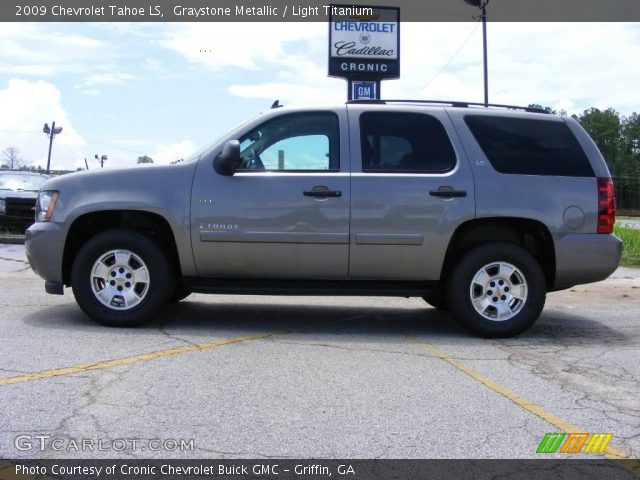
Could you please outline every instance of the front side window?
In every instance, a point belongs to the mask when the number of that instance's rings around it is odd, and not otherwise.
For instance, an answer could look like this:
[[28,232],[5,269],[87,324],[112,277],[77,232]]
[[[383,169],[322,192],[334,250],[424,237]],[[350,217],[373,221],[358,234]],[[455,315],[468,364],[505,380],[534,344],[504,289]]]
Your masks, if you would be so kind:
[[240,140],[242,162],[238,170],[247,171],[339,171],[339,128],[338,117],[332,112],[311,112],[309,113],[286,114],[268,121],[243,136]]
[[456,159],[455,153],[448,136],[440,121],[430,115],[417,113],[370,112],[360,115],[362,167],[364,172],[409,173],[443,173],[451,170],[455,167]]

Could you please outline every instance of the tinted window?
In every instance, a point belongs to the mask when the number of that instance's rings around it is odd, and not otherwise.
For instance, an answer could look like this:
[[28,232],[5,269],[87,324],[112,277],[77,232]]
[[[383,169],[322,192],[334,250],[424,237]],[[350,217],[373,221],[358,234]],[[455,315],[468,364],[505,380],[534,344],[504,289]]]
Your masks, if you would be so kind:
[[312,112],[310,113],[284,115],[268,121],[251,131],[240,139],[242,161],[240,170],[296,171],[339,171],[339,140],[338,119],[335,114],[327,112]]
[[467,115],[465,121],[488,159],[496,170],[501,173],[514,174],[569,176],[595,176],[588,159],[568,126],[563,122],[492,116]]
[[453,148],[442,124],[432,116],[416,113],[400,113],[372,112],[361,114],[360,119],[362,163],[363,171],[438,173],[449,171],[455,166],[456,158]]

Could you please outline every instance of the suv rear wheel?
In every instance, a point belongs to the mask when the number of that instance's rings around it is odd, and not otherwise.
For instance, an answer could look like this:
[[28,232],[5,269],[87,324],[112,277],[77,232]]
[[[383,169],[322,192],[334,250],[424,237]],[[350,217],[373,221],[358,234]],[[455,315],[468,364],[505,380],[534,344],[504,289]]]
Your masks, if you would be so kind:
[[529,328],[538,318],[544,306],[546,294],[546,281],[540,264],[528,251],[519,246],[505,243],[482,245],[472,250],[463,257],[454,268],[449,278],[447,293],[447,300],[454,317],[467,329],[480,336],[493,338],[514,336]]
[[76,301],[85,313],[94,320],[105,325],[129,327],[138,326],[148,321],[160,310],[172,293],[171,268],[163,251],[153,240],[138,232],[118,229],[106,231],[93,237],[80,249],[73,263],[71,282]]

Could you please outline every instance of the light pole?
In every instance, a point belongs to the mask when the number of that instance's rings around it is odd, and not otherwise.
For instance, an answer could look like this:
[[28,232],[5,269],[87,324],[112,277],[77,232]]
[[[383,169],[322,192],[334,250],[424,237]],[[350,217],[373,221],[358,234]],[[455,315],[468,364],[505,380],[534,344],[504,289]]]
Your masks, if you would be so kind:
[[95,159],[100,161],[101,168],[104,168],[104,163],[107,159],[107,155],[104,154],[99,157],[98,154],[95,154]]
[[463,0],[467,4],[479,8],[481,11],[481,17],[483,24],[483,54],[484,76],[484,100],[485,106],[488,106],[489,101],[488,96],[488,64],[487,41],[486,9],[487,6],[490,0]]
[[52,144],[54,137],[62,131],[62,127],[55,127],[55,121],[53,121],[50,129],[46,122],[43,127],[43,132],[48,136],[49,140],[48,158],[47,163],[47,174],[50,173],[50,164],[51,158]]

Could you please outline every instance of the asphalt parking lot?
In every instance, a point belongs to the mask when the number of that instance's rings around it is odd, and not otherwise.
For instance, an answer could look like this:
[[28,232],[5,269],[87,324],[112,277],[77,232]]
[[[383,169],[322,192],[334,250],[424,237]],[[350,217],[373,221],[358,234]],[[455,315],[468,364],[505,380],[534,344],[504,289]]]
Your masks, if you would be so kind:
[[[112,329],[93,324],[78,308],[69,289],[64,297],[46,295],[41,281],[26,265],[23,245],[0,245],[0,457],[5,458],[206,457],[211,458],[540,458],[535,451],[545,433],[561,431],[610,432],[614,435],[604,456],[640,458],[640,270],[620,269],[607,281],[548,295],[546,311],[534,327],[516,339],[484,340],[470,336],[443,313],[428,307],[421,299],[217,296],[193,295],[179,305],[170,305],[154,323],[142,329]],[[79,452],[69,446],[87,439],[111,444],[111,448]],[[169,440],[186,440],[187,449],[173,448]],[[148,449],[151,440],[160,440],[161,449]],[[45,449],[34,438],[44,434]],[[55,450],[46,438],[59,440]]]

